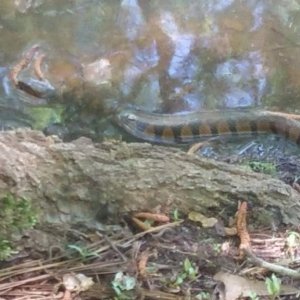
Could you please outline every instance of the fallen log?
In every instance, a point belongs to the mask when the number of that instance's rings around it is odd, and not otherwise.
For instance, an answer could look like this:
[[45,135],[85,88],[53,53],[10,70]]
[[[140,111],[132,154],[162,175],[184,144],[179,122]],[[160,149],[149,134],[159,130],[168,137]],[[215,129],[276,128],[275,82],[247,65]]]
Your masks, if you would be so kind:
[[236,208],[238,200],[247,200],[257,216],[263,216],[267,212],[283,223],[298,224],[300,220],[300,194],[284,183],[267,175],[255,173],[239,167],[192,155],[187,155],[184,151],[174,148],[151,145],[146,143],[130,143],[109,141],[97,144],[86,138],[81,138],[67,144],[55,137],[46,137],[41,132],[28,130],[1,132],[0,137],[0,197],[10,193],[15,196],[30,199],[39,212],[39,222],[75,223],[79,221],[98,221],[103,222],[119,220],[120,215],[132,211],[150,211],[160,206],[178,209],[185,212],[198,211],[207,215],[215,215],[223,211],[223,216],[232,215]]

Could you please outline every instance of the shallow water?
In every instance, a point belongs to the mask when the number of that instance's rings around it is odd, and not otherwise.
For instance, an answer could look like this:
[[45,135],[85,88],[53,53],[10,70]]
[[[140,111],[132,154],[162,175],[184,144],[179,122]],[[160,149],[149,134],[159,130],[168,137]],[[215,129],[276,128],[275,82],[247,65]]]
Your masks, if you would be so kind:
[[[1,34],[0,51],[0,105],[11,110],[15,110],[16,114],[8,114],[12,119],[9,128],[18,126],[18,113],[26,114],[32,127],[60,134],[68,139],[83,135],[99,139],[119,135],[108,119],[110,113],[107,107],[131,104],[149,111],[178,113],[204,109],[253,107],[292,111],[300,111],[300,5],[299,1],[234,0],[212,1],[170,1],[126,0],[120,1],[68,0],[0,0],[0,30]],[[46,83],[56,92],[50,97],[48,91],[40,92],[48,101],[47,106],[36,108],[31,105],[43,103],[28,93],[29,89],[20,91],[12,82],[9,72],[34,45],[40,45],[35,58],[40,54],[46,55],[40,66]],[[37,90],[37,80],[33,61],[18,74],[21,81]],[[47,89],[47,85],[41,85],[40,89]]]

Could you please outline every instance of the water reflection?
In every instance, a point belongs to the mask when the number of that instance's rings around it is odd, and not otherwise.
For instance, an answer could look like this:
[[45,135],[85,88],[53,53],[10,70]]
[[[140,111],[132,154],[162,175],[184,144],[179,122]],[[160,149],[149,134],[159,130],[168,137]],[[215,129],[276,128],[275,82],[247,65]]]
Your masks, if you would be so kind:
[[[213,1],[154,1],[138,0],[106,1],[84,0],[69,1],[17,0],[2,0],[0,6],[0,29],[1,33],[0,68],[1,91],[0,104],[30,115],[33,109],[25,103],[41,104],[45,98],[55,114],[60,113],[63,126],[86,127],[86,131],[95,132],[101,137],[102,132],[108,132],[104,121],[107,113],[106,104],[114,101],[121,105],[131,104],[149,111],[181,113],[203,109],[250,107],[275,107],[280,109],[300,110],[299,42],[299,5],[297,1],[239,1],[235,0]],[[19,78],[23,85],[23,90],[11,80],[11,71],[20,61],[28,49],[35,43],[40,45],[45,58],[40,64],[43,80],[36,76],[34,59],[20,71]],[[49,125],[49,120],[45,118],[45,128]]]
[[122,0],[120,7],[120,13],[118,18],[118,22],[120,27],[120,30],[124,31],[124,33],[127,39],[132,42],[133,41],[137,39],[143,32],[143,27],[145,26],[145,22],[142,11],[139,5],[137,0]]
[[252,14],[253,19],[252,26],[250,29],[251,32],[258,30],[263,24],[264,20],[264,16],[267,5],[266,5],[265,1],[260,1],[254,0],[248,2],[249,7],[251,8]]
[[236,107],[247,107],[259,105],[266,87],[266,78],[267,76],[266,71],[263,67],[263,60],[260,52],[249,52],[244,59],[230,59],[225,62],[218,65],[216,69],[215,76],[218,81],[223,81],[226,85],[225,98],[223,94],[222,96],[225,102],[223,104],[224,106],[233,108]]
[[215,13],[219,11],[222,11],[229,7],[235,1],[233,0],[212,0],[214,1],[210,1],[205,5],[204,3],[203,8],[210,12]]

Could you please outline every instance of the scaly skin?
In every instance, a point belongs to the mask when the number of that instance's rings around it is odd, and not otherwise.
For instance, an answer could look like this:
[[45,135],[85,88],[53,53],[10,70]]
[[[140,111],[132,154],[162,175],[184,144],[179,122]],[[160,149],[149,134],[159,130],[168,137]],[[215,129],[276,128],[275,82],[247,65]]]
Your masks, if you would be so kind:
[[138,138],[147,141],[165,144],[188,143],[193,143],[200,139],[214,136],[223,135],[255,134],[260,133],[269,133],[278,134],[287,138],[300,145],[300,128],[299,115],[292,115],[283,113],[267,111],[256,111],[252,110],[244,111],[219,111],[197,112],[176,115],[168,114],[160,114],[144,112],[139,110],[131,109],[124,109],[119,111],[116,116],[116,121],[125,131]]

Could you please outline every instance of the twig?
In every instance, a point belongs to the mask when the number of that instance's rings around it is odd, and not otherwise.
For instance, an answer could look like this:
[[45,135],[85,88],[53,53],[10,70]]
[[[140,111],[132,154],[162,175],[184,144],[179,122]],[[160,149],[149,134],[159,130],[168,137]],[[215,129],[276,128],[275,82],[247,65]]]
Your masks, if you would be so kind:
[[164,214],[154,213],[144,212],[141,212],[134,214],[134,217],[137,218],[146,219],[158,222],[165,223],[170,221],[170,218]]
[[130,238],[131,239],[125,238],[121,241],[119,242],[124,242],[124,244],[119,246],[125,248],[129,246],[132,242],[146,235],[147,234],[162,231],[160,230],[165,230],[165,229],[174,227],[179,225],[184,221],[183,220],[179,221],[178,221],[161,225],[160,226],[152,227],[149,229],[145,231],[139,233]]
[[[0,284],[0,291],[1,291],[9,289],[25,284],[30,282],[44,280],[42,279],[46,279],[52,276],[53,275],[47,274],[46,274],[38,276],[29,278],[26,279],[13,282],[9,282],[4,284]],[[0,293],[1,295],[2,293],[0,292]]]
[[246,203],[245,201],[240,204],[237,215],[237,219],[236,223],[237,233],[240,239],[240,244],[239,248],[240,252],[239,258],[242,258],[244,254],[244,249],[250,249],[250,236],[247,229],[247,224],[246,220],[247,214],[247,201]]
[[18,82],[18,77],[19,73],[29,65],[33,58],[37,50],[40,48],[39,45],[35,45],[29,49],[23,56],[19,62],[11,69],[10,76],[15,86],[18,87],[19,81]]
[[111,247],[113,250],[117,252],[124,262],[127,262],[128,260],[126,256],[122,254],[116,246],[115,243],[114,243],[105,235],[101,235],[105,240]]
[[148,260],[150,256],[150,253],[148,249],[147,249],[141,253],[138,262],[138,271],[141,277],[145,277],[147,274],[147,272],[146,268]]
[[41,53],[42,54],[39,54],[36,58],[34,62],[33,69],[34,67],[34,72],[37,78],[42,81],[46,79],[45,78],[41,68],[41,65],[45,57],[45,54]]
[[247,230],[246,215],[247,217],[247,202],[242,202],[238,210],[237,219],[237,226],[236,224],[238,235],[241,241],[239,249],[240,249],[240,258],[245,255],[249,258],[251,262],[260,267],[262,267],[282,275],[289,276],[296,279],[300,279],[300,273],[296,271],[286,267],[272,263],[267,262],[260,258],[255,255],[251,249],[250,242],[250,236]]
[[275,272],[282,275],[288,276],[295,279],[300,279],[300,274],[299,272],[283,266],[272,263],[267,262],[260,258],[255,255],[249,248],[245,248],[244,251],[244,252],[247,256],[251,262],[260,267],[266,268],[267,269],[273,272]]

